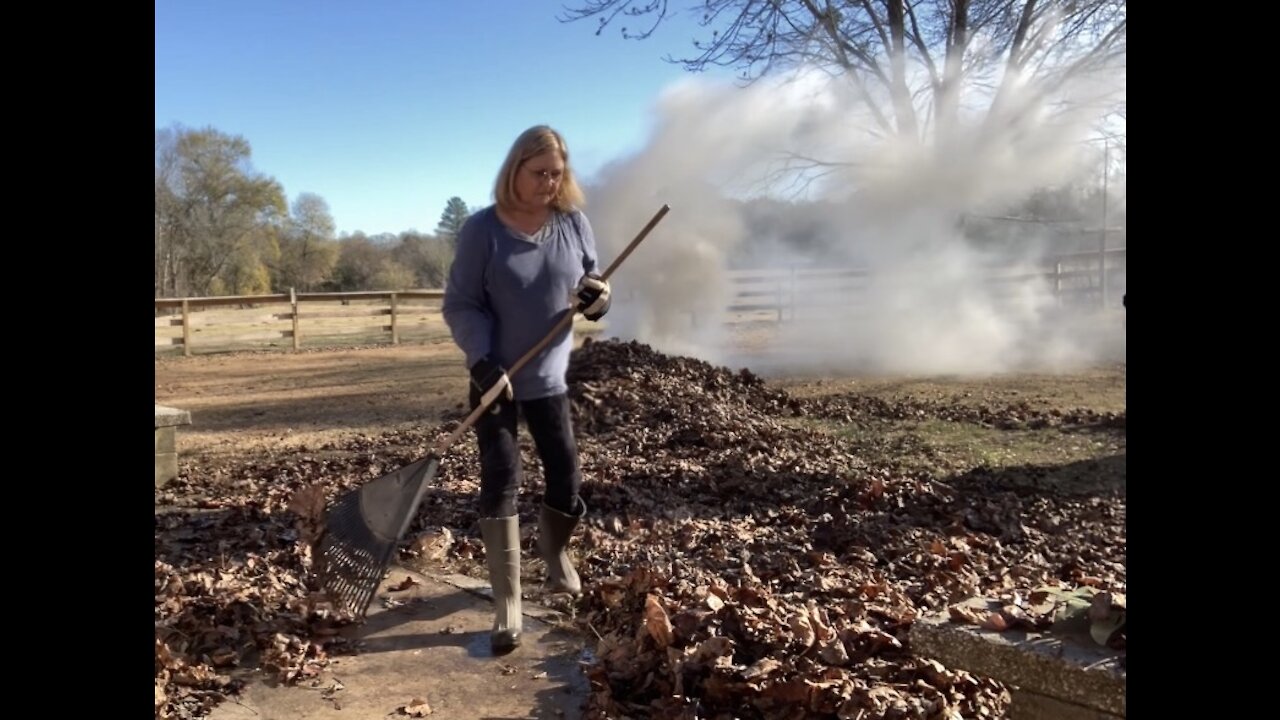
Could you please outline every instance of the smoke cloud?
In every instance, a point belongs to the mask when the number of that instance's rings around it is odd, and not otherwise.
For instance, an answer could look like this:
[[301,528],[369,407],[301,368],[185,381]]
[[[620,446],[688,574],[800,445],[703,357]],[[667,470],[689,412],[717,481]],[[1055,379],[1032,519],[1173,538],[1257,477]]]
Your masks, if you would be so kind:
[[[1054,292],[1054,279],[1041,277],[1051,249],[1045,227],[1019,227],[1013,241],[977,246],[965,239],[964,218],[1002,212],[1038,188],[1063,184],[1099,171],[1087,138],[1099,115],[1097,97],[1123,91],[1123,82],[1070,86],[1044,101],[1029,88],[1009,95],[995,114],[980,102],[949,131],[924,144],[878,135],[845,84],[820,73],[802,73],[784,81],[758,82],[746,88],[698,80],[686,80],[668,88],[656,102],[652,134],[643,149],[603,167],[587,184],[588,210],[605,263],[617,255],[664,202],[673,209],[614,278],[615,299],[605,334],[647,342],[658,349],[766,372],[992,373],[1016,369],[1067,369],[1098,361],[1124,358],[1124,325],[1115,315],[1061,305]],[[787,306],[780,323],[774,313],[726,313],[730,307],[782,298]],[[770,278],[749,285],[733,281],[749,271]]]

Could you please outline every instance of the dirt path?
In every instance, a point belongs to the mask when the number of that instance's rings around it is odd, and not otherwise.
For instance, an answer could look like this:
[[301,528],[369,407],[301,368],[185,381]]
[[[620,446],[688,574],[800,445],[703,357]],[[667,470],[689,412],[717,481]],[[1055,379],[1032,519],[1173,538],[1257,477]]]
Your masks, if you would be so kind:
[[300,352],[256,352],[162,358],[155,360],[155,403],[188,409],[194,422],[178,433],[179,454],[188,456],[238,454],[265,449],[280,450],[425,423],[434,425],[445,411],[459,406],[465,396],[467,379],[461,354],[450,341]]
[[[268,351],[157,358],[155,362],[155,402],[191,411],[193,422],[178,434],[179,454],[188,457],[246,454],[261,450],[282,450],[438,422],[444,413],[462,409],[467,381],[461,354],[450,340],[441,340],[424,343],[295,352]],[[863,393],[891,400],[931,401],[962,404],[1021,403],[1047,409],[1087,408],[1103,412],[1123,412],[1126,406],[1126,365],[1112,364],[1069,374],[1026,374],[980,377],[774,377],[769,382],[799,397]]]

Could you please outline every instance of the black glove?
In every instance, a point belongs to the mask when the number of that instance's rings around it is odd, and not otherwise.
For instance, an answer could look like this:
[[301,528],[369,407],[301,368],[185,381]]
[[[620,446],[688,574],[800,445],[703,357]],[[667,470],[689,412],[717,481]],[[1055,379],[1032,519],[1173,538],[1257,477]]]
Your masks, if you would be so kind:
[[491,412],[498,412],[499,408],[498,400],[504,399],[510,402],[513,398],[513,392],[506,370],[487,356],[479,360],[470,368],[471,380],[470,400],[473,408],[482,405],[488,406]]
[[611,291],[609,283],[596,273],[587,273],[579,282],[571,294],[570,301],[573,308],[577,311],[582,313],[587,320],[597,321],[607,313],[611,305]]

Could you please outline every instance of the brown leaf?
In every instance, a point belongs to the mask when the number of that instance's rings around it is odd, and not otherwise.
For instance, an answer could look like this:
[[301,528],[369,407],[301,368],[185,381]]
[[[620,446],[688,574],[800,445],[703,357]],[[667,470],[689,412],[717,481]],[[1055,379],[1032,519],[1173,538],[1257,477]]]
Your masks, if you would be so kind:
[[704,662],[709,659],[715,659],[731,656],[735,647],[732,639],[722,636],[712,636],[698,645],[693,655],[693,661],[698,662]]
[[902,650],[902,643],[893,635],[882,630],[874,630],[867,634],[871,641],[871,649],[873,653],[878,652],[884,647],[888,647],[897,650]]
[[961,604],[953,605],[948,608],[951,620],[955,622],[976,625],[982,625],[985,619],[983,615],[968,606]]
[[644,617],[645,627],[649,634],[653,638],[659,649],[667,648],[674,640],[673,630],[670,620],[657,595],[648,594],[645,603]]
[[238,656],[237,652],[231,648],[223,647],[214,651],[210,656],[212,661],[215,666],[220,667],[233,664],[237,660]]
[[615,608],[620,607],[626,595],[625,588],[619,585],[615,582],[603,581],[597,587],[601,600],[606,607],[611,608]]
[[433,713],[433,711],[425,698],[415,698],[407,704],[398,708],[399,712],[410,717],[424,717]]
[[782,682],[775,682],[764,689],[762,694],[777,701],[785,703],[807,703],[810,693],[811,683],[801,678],[797,678]]
[[999,612],[991,612],[981,624],[984,629],[996,631],[1003,631],[1009,628],[1009,624],[1004,615]]
[[865,708],[861,707],[859,698],[850,698],[842,703],[837,713],[838,720],[863,720],[866,716],[867,712]]
[[453,532],[445,526],[428,531],[424,532],[415,538],[410,545],[409,549],[425,559],[435,561],[444,560],[447,556],[454,543]]
[[770,657],[766,656],[757,661],[741,673],[742,677],[747,680],[752,680],[758,677],[767,676],[774,671],[781,667],[781,663]]
[[1111,618],[1112,608],[1112,595],[1108,592],[1100,592],[1092,597],[1090,607],[1088,611],[1088,616],[1091,621],[1103,621]]
[[787,624],[795,639],[802,647],[809,648],[815,643],[817,635],[812,626],[810,619],[806,613],[794,613],[787,617]]
[[415,586],[421,585],[421,583],[410,576],[405,576],[404,580],[394,586],[388,587],[387,590],[391,592],[405,591]]
[[312,521],[319,521],[323,519],[326,502],[324,486],[318,483],[301,488],[296,491],[289,500],[287,508],[301,518]]
[[849,659],[844,643],[839,637],[834,637],[820,644],[819,649],[819,656],[822,660],[830,665],[839,666],[845,665]]

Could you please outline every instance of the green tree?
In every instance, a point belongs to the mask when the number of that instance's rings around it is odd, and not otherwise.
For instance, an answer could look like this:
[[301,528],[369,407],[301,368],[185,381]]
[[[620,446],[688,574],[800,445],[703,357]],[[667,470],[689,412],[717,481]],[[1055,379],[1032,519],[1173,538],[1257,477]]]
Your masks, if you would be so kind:
[[[193,130],[176,127],[156,131],[155,288],[157,295],[208,294],[219,276],[232,272],[232,264],[244,264],[243,254],[254,232],[280,222],[285,213],[284,193],[278,182],[252,169],[250,144],[242,137],[224,134],[212,128]],[[236,281],[221,277],[220,287],[234,286]]]
[[464,201],[460,197],[454,196],[449,199],[443,212],[435,233],[449,245],[451,249],[456,249],[457,237],[464,223],[471,213]]

